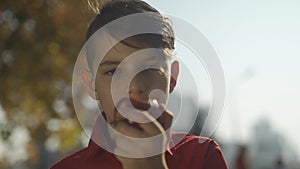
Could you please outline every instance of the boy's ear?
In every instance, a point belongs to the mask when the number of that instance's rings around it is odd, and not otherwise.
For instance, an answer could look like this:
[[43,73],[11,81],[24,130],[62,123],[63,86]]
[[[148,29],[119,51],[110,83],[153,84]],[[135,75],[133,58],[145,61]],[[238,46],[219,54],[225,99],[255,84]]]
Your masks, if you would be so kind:
[[170,86],[169,93],[172,93],[175,88],[176,84],[177,84],[177,80],[179,72],[179,63],[178,61],[174,61],[171,66],[171,71]]
[[81,70],[81,75],[83,83],[85,87],[89,94],[92,98],[97,100],[96,95],[95,82],[93,76],[93,75],[89,70],[85,69]]

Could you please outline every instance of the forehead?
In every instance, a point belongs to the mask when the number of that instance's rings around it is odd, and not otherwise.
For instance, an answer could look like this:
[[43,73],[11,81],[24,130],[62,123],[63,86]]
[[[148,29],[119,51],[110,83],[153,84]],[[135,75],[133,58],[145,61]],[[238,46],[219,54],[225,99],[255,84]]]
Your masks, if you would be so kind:
[[122,61],[123,60],[127,57],[133,53],[138,51],[139,49],[129,46],[123,43],[120,42],[118,43],[111,49],[110,50],[104,57],[102,60],[102,62],[104,62],[110,60]]
[[[126,59],[127,63],[129,60],[129,64],[135,65],[138,64],[144,64],[148,62],[156,61],[163,62],[167,62],[169,57],[164,51],[165,50],[155,48],[151,48],[151,46],[144,42],[135,42],[133,43],[129,41],[124,41],[126,42],[120,42],[115,45],[104,57],[101,61],[99,66],[104,65],[106,64],[104,63],[120,63]],[[133,59],[129,59],[129,57],[133,57]]]
[[[155,60],[166,61],[171,58],[171,52],[169,50],[165,50],[154,47],[155,43],[150,43],[145,39],[141,40],[140,38],[134,37],[130,37],[122,41],[118,40],[116,36],[110,34],[105,31],[100,31],[88,41],[87,46],[87,50],[88,60],[92,61],[91,66],[94,72],[98,69],[101,64],[105,62],[122,62],[124,59],[133,54],[139,53],[139,57],[136,57],[136,61],[140,60],[140,65],[144,59],[151,60]],[[147,50],[147,52],[144,51]]]

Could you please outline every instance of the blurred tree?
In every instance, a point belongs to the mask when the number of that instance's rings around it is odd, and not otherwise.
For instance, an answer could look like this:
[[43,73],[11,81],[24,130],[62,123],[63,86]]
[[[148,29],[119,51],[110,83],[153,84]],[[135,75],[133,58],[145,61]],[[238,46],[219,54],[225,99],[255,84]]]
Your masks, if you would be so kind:
[[[8,0],[2,0],[0,6],[0,104],[6,112],[7,124],[4,126],[11,126],[10,129],[1,129],[2,140],[7,140],[12,129],[17,126],[20,126],[28,129],[32,141],[42,145],[50,138],[55,138],[63,141],[58,148],[63,152],[67,152],[79,145],[79,139],[81,132],[80,126],[78,125],[72,102],[71,83],[73,67],[77,57],[85,41],[85,32],[89,22],[94,14],[89,10],[86,2],[81,0],[20,0],[16,1]],[[32,150],[33,145],[30,146]]]

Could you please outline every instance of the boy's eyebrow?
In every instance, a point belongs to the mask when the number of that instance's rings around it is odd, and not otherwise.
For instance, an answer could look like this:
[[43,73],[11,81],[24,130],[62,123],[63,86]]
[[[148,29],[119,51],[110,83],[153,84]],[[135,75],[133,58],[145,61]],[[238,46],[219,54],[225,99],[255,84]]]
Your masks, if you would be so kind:
[[101,61],[100,66],[104,66],[105,64],[105,66],[110,65],[116,65],[120,64],[120,61],[111,61],[107,60],[107,61],[102,62]]

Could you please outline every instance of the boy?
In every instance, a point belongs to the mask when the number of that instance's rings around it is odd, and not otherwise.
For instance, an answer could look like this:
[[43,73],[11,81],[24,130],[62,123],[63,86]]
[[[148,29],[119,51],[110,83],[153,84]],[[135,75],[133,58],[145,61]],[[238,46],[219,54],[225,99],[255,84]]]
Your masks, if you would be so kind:
[[[65,158],[53,165],[50,169],[75,169],[79,168],[90,169],[100,168],[105,169],[180,169],[186,168],[193,169],[226,169],[227,166],[220,148],[212,139],[200,138],[206,141],[199,142],[200,137],[180,133],[169,133],[173,118],[172,113],[164,108],[169,94],[174,90],[179,72],[179,65],[177,61],[171,62],[171,54],[174,49],[174,34],[170,23],[155,9],[145,2],[136,0],[125,1],[117,0],[105,4],[92,22],[87,32],[87,58],[89,70],[82,71],[82,81],[92,97],[99,102],[102,112],[96,122],[90,142],[87,147]],[[143,19],[137,18],[137,23],[144,24],[145,28],[152,27],[160,33],[144,33],[126,37],[126,33],[134,29],[136,25],[127,23],[108,29],[102,29],[107,24],[125,16],[141,13],[145,13]],[[113,44],[107,53],[102,51],[104,47]],[[101,33],[96,36],[99,29]]]

